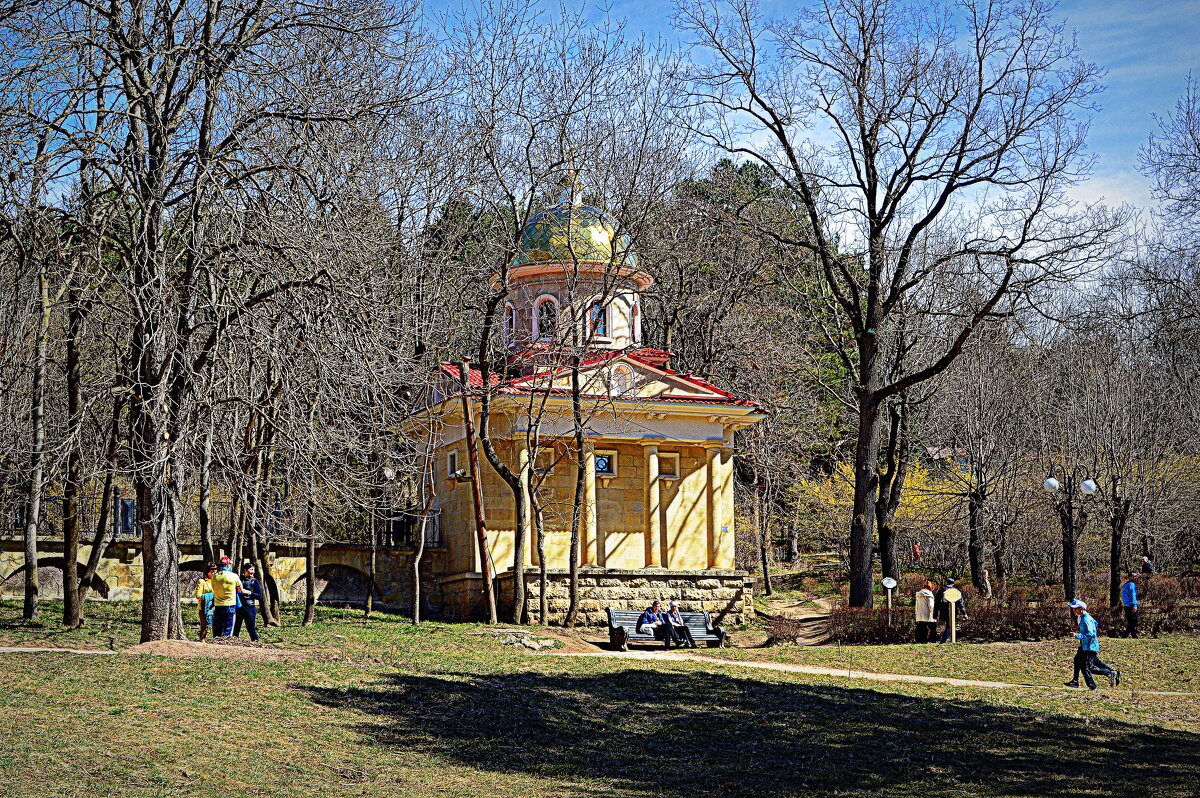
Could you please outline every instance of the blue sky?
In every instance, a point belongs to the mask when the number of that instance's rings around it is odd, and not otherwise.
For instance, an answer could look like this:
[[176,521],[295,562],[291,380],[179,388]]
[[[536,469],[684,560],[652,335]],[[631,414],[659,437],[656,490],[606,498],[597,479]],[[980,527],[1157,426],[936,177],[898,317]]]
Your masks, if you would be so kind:
[[[1186,77],[1190,71],[1200,78],[1200,0],[1108,0],[1076,0],[1060,3],[1057,12],[1077,34],[1082,56],[1106,71],[1105,90],[1099,99],[1101,110],[1095,117],[1088,143],[1097,160],[1092,179],[1075,191],[1080,199],[1094,200],[1102,198],[1112,204],[1127,202],[1146,209],[1151,203],[1148,181],[1138,173],[1137,153],[1154,127],[1153,113],[1167,113],[1184,90]],[[675,40],[669,24],[671,3],[654,0],[615,0],[611,12],[628,20],[629,28]],[[770,15],[790,15],[796,4],[767,0],[762,5]]]
[[[1076,30],[1082,56],[1106,71],[1105,90],[1098,100],[1102,108],[1094,119],[1088,144],[1097,161],[1091,181],[1075,190],[1077,198],[1091,200],[1104,199],[1111,204],[1129,203],[1146,209],[1151,203],[1148,181],[1138,173],[1137,153],[1154,128],[1153,114],[1169,112],[1183,92],[1189,71],[1200,80],[1200,0],[1067,0],[1059,4],[1057,14]],[[679,41],[670,27],[672,4],[669,0],[607,0],[613,16],[627,20],[629,32]],[[770,16],[791,16],[798,4],[784,0],[762,0],[762,6]],[[432,8],[479,0],[426,0]],[[587,4],[598,16],[604,0],[593,0]],[[548,12],[558,8],[558,0],[541,1]]]

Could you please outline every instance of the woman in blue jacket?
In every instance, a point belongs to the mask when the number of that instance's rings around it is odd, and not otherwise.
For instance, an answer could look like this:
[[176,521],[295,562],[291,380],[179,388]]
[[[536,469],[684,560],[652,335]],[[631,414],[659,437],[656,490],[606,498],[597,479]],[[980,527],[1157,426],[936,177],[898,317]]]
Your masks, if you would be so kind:
[[255,576],[255,567],[250,564],[246,564],[243,569],[241,590],[239,592],[239,603],[233,633],[233,637],[239,637],[241,628],[244,621],[252,641],[259,641],[256,623],[257,609],[254,601],[262,602],[263,596],[260,583]]

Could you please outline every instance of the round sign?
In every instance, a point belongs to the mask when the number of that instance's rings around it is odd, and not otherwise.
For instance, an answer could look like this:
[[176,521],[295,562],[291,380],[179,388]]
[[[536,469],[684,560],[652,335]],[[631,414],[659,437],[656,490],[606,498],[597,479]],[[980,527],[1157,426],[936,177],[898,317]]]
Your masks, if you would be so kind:
[[890,590],[895,588],[898,583],[894,578],[890,577],[885,577],[882,581],[882,586],[886,589]]
[[954,587],[952,587],[945,590],[944,594],[944,599],[949,602],[957,602],[962,598],[962,594],[960,590]]

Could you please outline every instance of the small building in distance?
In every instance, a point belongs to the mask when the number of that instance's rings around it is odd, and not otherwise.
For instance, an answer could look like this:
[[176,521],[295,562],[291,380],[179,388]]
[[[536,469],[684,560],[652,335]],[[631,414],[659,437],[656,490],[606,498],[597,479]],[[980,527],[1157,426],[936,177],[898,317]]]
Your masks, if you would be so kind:
[[[558,623],[565,617],[573,508],[579,458],[583,463],[579,548],[581,624],[603,623],[605,606],[640,610],[652,600],[679,600],[686,611],[708,610],[722,623],[737,623],[752,610],[745,572],[735,570],[733,445],[735,432],[764,418],[761,408],[698,377],[669,369],[670,353],[642,346],[642,295],[654,280],[638,266],[629,238],[611,215],[582,203],[575,190],[558,204],[536,215],[522,232],[518,253],[507,273],[508,294],[501,323],[506,356],[490,370],[486,388],[478,366],[468,366],[474,423],[478,429],[481,391],[489,391],[491,436],[497,456],[516,474],[533,474],[526,504],[540,506],[542,523],[526,520],[524,556],[528,618],[539,620],[539,569],[544,558],[548,576],[548,620]],[[438,560],[441,611],[449,617],[476,618],[485,613],[482,558],[488,557],[497,575],[501,606],[510,610],[513,602],[515,505],[512,492],[477,445],[488,549],[482,552],[476,528],[458,364],[448,361],[417,425],[433,429],[434,507],[445,552]],[[576,356],[585,446],[578,454],[573,420],[572,363]]]

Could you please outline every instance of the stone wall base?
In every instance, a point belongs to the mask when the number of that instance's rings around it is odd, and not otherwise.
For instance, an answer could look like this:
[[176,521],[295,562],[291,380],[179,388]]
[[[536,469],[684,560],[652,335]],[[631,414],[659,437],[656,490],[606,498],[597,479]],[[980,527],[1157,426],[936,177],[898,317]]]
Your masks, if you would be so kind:
[[[587,568],[580,570],[578,625],[604,627],[607,623],[606,607],[641,611],[657,599],[665,605],[671,600],[678,601],[683,612],[709,611],[715,624],[729,626],[743,623],[753,617],[752,588],[746,572],[738,570],[691,570],[643,569],[627,570]],[[563,624],[568,606],[569,572],[554,570],[547,573],[547,615],[550,624]],[[525,571],[526,604],[531,622],[540,622],[540,578],[536,567]],[[499,598],[503,617],[512,617],[514,574],[510,571],[499,575]]]

